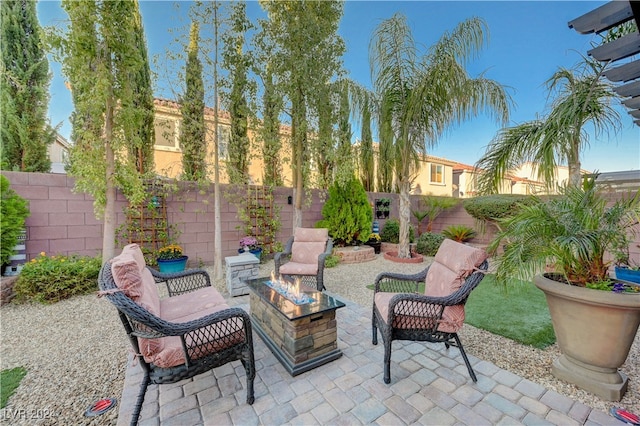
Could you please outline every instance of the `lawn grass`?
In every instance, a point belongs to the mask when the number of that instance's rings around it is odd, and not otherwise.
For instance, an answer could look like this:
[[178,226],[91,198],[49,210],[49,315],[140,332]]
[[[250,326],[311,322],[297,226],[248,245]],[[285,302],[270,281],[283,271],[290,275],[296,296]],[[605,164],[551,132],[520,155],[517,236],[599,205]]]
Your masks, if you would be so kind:
[[0,373],[0,409],[5,407],[9,398],[14,392],[19,385],[22,379],[27,373],[26,369],[21,367],[17,367],[12,369],[2,370]]
[[[542,349],[554,343],[555,337],[544,293],[538,289],[530,282],[520,282],[506,290],[496,284],[493,274],[488,274],[476,289],[472,291],[465,308],[466,317],[465,322],[476,327],[513,340],[523,344]],[[419,291],[424,292],[424,283]],[[373,284],[366,287],[373,290]]]
[[466,317],[465,322],[471,325],[508,338],[527,345],[542,349],[554,343],[555,337],[544,293],[531,282],[520,282],[506,290],[496,284],[493,275],[488,274],[474,291],[470,295],[465,308]]

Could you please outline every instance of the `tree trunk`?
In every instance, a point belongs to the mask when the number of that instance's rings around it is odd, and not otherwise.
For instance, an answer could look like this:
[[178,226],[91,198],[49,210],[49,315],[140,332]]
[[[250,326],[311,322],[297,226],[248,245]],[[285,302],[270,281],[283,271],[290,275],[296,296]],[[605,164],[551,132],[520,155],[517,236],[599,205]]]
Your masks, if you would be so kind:
[[411,258],[409,237],[410,219],[411,215],[410,210],[411,206],[409,193],[411,184],[408,182],[399,182],[399,186],[400,192],[399,197],[400,201],[399,206],[399,220],[400,224],[399,233],[399,237],[398,258]]
[[572,156],[568,159],[569,179],[569,184],[573,186],[579,186],[581,181],[581,164],[579,156],[579,148],[580,142],[579,138],[572,141],[572,151],[571,149]]
[[111,94],[109,94],[106,103],[104,140],[105,148],[106,175],[105,177],[106,183],[105,187],[106,193],[106,201],[104,213],[103,243],[102,246],[102,261],[104,263],[115,256],[115,242],[116,214],[115,209],[116,189],[114,180],[115,172],[115,156],[111,144],[113,129],[113,100]]
[[223,276],[222,264],[221,215],[220,198],[219,157],[218,112],[219,114],[218,103],[218,29],[219,24],[218,19],[218,2],[214,1],[213,9],[214,13],[214,64],[214,145],[214,280],[220,280]]

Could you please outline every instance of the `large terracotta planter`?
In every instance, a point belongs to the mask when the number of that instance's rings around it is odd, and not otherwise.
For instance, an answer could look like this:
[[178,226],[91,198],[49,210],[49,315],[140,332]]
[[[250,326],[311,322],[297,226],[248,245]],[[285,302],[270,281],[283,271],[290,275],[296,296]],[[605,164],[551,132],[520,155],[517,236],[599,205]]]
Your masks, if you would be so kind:
[[640,293],[616,293],[567,285],[547,278],[546,274],[535,276],[534,284],[545,293],[557,341],[562,354],[553,364],[552,372],[555,377],[574,384],[606,400],[619,401],[627,390],[628,380],[627,375],[617,370],[626,360],[640,324]]

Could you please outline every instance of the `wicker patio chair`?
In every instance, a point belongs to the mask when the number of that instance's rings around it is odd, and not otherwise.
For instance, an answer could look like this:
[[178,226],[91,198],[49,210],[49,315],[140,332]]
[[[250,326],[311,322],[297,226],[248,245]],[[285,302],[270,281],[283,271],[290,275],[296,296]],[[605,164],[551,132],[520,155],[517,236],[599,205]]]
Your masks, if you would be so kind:
[[[112,272],[112,265],[118,256],[102,266],[99,276],[100,295],[104,295],[116,307],[137,359],[144,373],[131,420],[132,425],[137,424],[148,385],[173,383],[190,378],[214,368],[239,359],[245,370],[247,380],[246,401],[249,405],[254,403],[254,379],[256,375],[250,316],[241,308],[229,308],[220,294],[211,285],[209,276],[205,270],[194,269],[172,274],[163,274],[145,266],[137,276],[133,266],[127,273],[134,276],[133,283],[142,275],[142,287],[123,287],[120,280],[121,272]],[[160,315],[147,294],[158,288],[149,289],[149,281],[151,286],[157,287],[157,283],[166,283],[169,297],[160,301]],[[159,347],[162,352],[153,354],[148,352]],[[169,321],[161,317],[173,317]]]
[[294,232],[294,236],[290,237],[283,252],[276,253],[274,257],[275,269],[276,274],[289,279],[300,277],[303,283],[309,286],[317,288],[318,292],[325,290],[324,281],[325,258],[331,254],[333,249],[333,241],[328,235],[328,229],[324,228],[296,228]]
[[[451,346],[458,347],[473,381],[478,381],[457,333],[464,321],[464,306],[470,293],[482,280],[488,267],[486,252],[451,240],[445,240],[436,254],[434,262],[422,272],[411,275],[391,273],[381,273],[376,277],[372,317],[372,344],[377,345],[377,332],[379,328],[384,344],[384,383],[390,383],[390,372],[392,340],[422,341],[444,343],[447,349]],[[425,294],[419,294],[417,288],[421,282],[425,282]]]

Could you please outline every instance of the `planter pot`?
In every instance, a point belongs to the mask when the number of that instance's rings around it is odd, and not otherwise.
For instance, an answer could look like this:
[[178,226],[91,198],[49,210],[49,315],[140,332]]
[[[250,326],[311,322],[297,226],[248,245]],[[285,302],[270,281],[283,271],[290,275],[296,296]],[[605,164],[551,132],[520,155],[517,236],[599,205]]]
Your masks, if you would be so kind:
[[422,255],[411,251],[411,258],[399,258],[397,251],[384,252],[383,256],[385,259],[390,260],[397,263],[422,263],[424,259]]
[[616,279],[627,281],[635,283],[640,284],[640,270],[632,270],[627,267],[623,267],[615,266],[615,275]]
[[261,259],[261,257],[263,249],[260,246],[260,248],[248,250],[240,249],[238,249],[238,253],[241,254],[246,253],[250,253],[257,257],[259,259]]
[[172,273],[179,272],[185,270],[186,264],[189,256],[182,256],[181,258],[175,259],[166,260],[162,259],[157,259],[157,261],[160,272],[165,273]]
[[251,253],[255,256],[260,260],[261,258],[262,253],[263,249],[262,248],[258,248],[256,249],[250,250],[250,254]]
[[374,248],[374,252],[375,254],[379,254],[381,249],[381,242],[367,242],[366,244],[369,246]]
[[553,362],[552,372],[555,377],[574,384],[606,400],[619,401],[627,390],[628,377],[617,370],[626,360],[640,324],[640,294],[616,293],[567,285],[547,278],[550,274],[535,276],[534,284],[545,293],[558,345],[563,354]]

